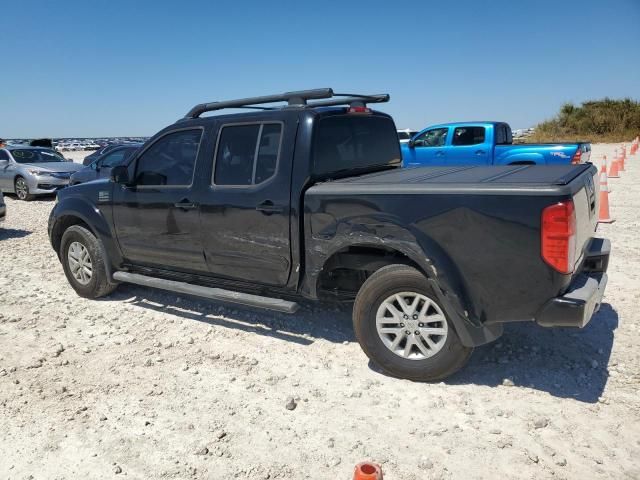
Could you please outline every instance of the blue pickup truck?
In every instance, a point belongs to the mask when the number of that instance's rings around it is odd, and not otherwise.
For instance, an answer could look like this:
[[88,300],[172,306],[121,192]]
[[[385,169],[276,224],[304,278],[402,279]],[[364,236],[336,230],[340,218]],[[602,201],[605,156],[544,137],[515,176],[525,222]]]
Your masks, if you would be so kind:
[[542,165],[557,164],[574,164],[585,163],[589,161],[591,149],[590,142],[534,144],[512,144],[512,132],[510,126],[503,122],[461,122],[430,126],[413,136],[410,141],[401,145],[404,167],[427,165],[437,166],[456,165],[495,165],[538,164]]

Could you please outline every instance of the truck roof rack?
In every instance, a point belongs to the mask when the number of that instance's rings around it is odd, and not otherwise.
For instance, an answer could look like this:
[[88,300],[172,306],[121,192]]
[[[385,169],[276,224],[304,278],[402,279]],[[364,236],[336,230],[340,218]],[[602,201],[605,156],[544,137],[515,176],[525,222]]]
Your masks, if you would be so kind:
[[[315,89],[289,92],[278,94],[224,101],[198,104],[191,109],[184,118],[186,119],[197,118],[205,112],[220,110],[230,108],[243,108],[263,110],[291,107],[316,107],[346,105],[350,105],[354,107],[364,107],[366,103],[381,103],[389,101],[389,94],[367,95],[334,93],[332,88]],[[257,106],[270,103],[287,102],[287,105],[281,106],[277,105],[266,107]],[[310,103],[309,100],[319,100],[321,99],[329,99]]]

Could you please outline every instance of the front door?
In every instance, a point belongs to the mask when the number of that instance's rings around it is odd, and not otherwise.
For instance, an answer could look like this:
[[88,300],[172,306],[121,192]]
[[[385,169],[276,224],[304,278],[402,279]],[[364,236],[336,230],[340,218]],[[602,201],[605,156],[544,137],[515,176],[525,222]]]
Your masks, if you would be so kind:
[[251,123],[223,125],[219,131],[215,150],[213,171],[208,193],[201,200],[201,227],[205,256],[209,270],[212,274],[229,279],[259,283],[274,286],[284,286],[287,282],[291,268],[290,223],[290,190],[292,157],[295,140],[296,126],[280,122],[256,122]]
[[403,149],[405,156],[403,163],[404,167],[427,165],[446,165],[446,159],[447,153],[446,148],[446,143],[448,131],[446,126],[441,128],[435,128],[424,131],[417,135],[413,140],[410,147]]
[[130,168],[133,179],[130,186],[115,185],[113,191],[113,208],[114,222],[119,245],[127,262],[140,265],[182,271],[206,271],[201,242],[198,205],[194,201],[194,172],[203,134],[201,127],[170,131],[157,139],[136,158]]

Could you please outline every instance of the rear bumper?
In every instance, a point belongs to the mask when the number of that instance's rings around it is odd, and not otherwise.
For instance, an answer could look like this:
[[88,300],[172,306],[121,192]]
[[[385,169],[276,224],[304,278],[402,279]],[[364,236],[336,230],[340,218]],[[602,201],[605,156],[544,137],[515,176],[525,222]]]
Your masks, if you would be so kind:
[[536,316],[536,322],[543,327],[574,327],[581,328],[587,325],[600,306],[607,283],[608,278],[606,273],[611,248],[609,240],[596,238],[592,240],[586,253],[582,272],[576,276],[566,292],[562,295],[551,300],[544,305]]

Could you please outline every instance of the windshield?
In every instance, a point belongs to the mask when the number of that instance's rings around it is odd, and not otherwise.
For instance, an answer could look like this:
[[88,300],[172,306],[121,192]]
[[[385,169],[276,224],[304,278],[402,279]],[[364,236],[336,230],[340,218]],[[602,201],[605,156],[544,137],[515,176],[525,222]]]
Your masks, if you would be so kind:
[[63,162],[67,161],[62,156],[52,150],[46,149],[17,149],[11,151],[11,154],[17,163],[40,163]]
[[326,117],[319,120],[316,128],[313,146],[313,153],[314,173],[321,175],[352,170],[358,170],[386,166],[398,165],[401,161],[401,156],[397,133],[393,121],[388,117],[352,114]]

